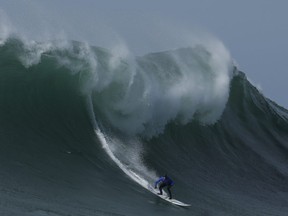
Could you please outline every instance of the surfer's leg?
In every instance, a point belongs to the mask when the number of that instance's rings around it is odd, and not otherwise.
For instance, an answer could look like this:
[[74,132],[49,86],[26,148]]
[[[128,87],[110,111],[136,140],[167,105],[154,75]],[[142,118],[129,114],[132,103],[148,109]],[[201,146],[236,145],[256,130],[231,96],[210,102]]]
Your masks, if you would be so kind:
[[158,194],[162,195],[162,188],[166,186],[166,184],[165,183],[161,183],[159,187],[159,189],[160,193]]
[[172,194],[170,188],[173,186],[169,185],[167,186],[167,190],[169,194],[169,199],[172,199]]

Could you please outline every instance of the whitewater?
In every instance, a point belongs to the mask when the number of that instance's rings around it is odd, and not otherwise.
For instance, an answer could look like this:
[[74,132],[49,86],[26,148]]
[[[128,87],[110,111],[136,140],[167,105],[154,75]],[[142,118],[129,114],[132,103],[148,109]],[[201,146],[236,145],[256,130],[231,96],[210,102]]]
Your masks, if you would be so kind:
[[[189,46],[135,56],[123,44],[112,49],[94,46],[86,42],[69,40],[62,38],[40,41],[29,39],[9,27],[9,21],[1,14],[0,30],[0,178],[0,215],[201,215],[286,215],[288,198],[287,173],[287,137],[288,133],[287,110],[267,98],[250,83],[245,74],[237,69],[228,51],[221,41],[213,37],[193,41]],[[192,204],[190,208],[181,208],[167,203],[148,191],[158,177],[167,173],[176,183],[171,190],[175,198]]]

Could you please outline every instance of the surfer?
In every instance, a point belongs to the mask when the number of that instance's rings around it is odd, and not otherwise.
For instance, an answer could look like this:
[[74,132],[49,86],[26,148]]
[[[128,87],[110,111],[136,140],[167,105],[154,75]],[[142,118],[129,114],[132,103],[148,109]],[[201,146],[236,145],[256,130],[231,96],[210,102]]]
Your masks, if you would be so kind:
[[169,195],[169,199],[172,199],[172,196],[170,188],[174,185],[174,183],[165,173],[165,175],[160,177],[155,183],[155,189],[156,189],[158,184],[160,183],[159,188],[160,193],[157,194],[162,195],[162,188],[167,186],[167,188]]

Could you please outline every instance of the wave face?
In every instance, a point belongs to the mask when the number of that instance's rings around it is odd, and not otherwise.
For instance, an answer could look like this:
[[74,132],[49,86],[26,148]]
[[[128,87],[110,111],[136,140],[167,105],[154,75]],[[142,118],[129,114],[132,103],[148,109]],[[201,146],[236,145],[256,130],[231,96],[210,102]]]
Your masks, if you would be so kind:
[[[84,43],[63,41],[29,42],[10,36],[3,41],[0,47],[0,160],[1,190],[0,215],[112,215],[260,215],[285,215],[287,211],[287,173],[287,140],[288,132],[287,111],[265,97],[246,79],[245,74],[233,67],[229,54],[221,43],[217,41],[169,51],[148,54],[140,57],[133,57],[126,52],[110,51]],[[176,183],[172,190],[175,198],[187,203],[191,203],[193,207],[186,209],[178,208],[161,200],[147,190],[157,177],[166,172]]]

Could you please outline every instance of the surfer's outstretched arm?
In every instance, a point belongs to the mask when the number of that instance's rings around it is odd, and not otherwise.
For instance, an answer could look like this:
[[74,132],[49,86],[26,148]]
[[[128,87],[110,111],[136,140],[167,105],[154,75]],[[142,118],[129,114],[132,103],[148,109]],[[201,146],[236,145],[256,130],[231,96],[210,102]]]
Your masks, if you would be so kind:
[[156,189],[157,185],[165,179],[164,177],[160,177],[155,183],[155,187]]

